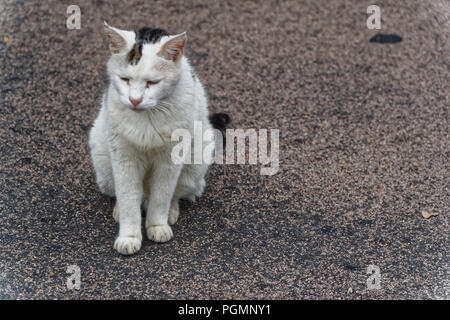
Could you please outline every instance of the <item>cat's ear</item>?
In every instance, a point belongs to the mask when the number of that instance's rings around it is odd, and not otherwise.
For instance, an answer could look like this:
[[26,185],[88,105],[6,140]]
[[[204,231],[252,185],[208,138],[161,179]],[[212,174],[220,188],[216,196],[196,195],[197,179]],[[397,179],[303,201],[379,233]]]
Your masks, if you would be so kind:
[[130,42],[134,41],[135,36],[134,32],[127,31],[118,29],[108,25],[105,20],[104,25],[104,32],[108,40],[110,49],[113,54],[118,54],[125,51],[131,47]]
[[177,62],[181,56],[182,56],[185,44],[187,40],[186,32],[184,32],[180,34],[172,37],[165,43],[163,45],[158,53],[158,55],[168,60],[170,60],[174,62]]

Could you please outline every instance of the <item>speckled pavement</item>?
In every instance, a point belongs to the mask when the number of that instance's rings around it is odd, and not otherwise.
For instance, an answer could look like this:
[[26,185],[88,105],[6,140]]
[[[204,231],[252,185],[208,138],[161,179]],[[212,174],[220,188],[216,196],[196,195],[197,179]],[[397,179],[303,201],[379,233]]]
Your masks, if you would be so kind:
[[[370,43],[377,31],[366,28],[368,1],[289,0],[285,1],[100,1],[1,1],[0,11],[0,298],[5,299],[320,299],[449,299],[448,215],[449,205],[450,6],[447,0],[376,1],[381,8],[383,33],[399,34],[404,41],[393,44]],[[231,114],[233,128],[280,129],[280,170],[275,176],[260,176],[260,165],[213,165],[208,173],[206,192],[195,204],[183,202],[180,220],[174,228],[175,239],[165,244],[155,244],[145,238],[142,249],[134,256],[120,256],[112,247],[118,229],[111,215],[114,202],[98,192],[87,148],[88,130],[98,111],[105,80],[105,62],[109,52],[101,33],[103,20],[122,29],[156,25],[175,33],[187,30],[189,39],[186,51],[207,89],[211,111]],[[81,8],[81,30],[66,29],[66,6],[77,3]],[[80,291],[66,288],[69,265],[78,265],[82,274]],[[367,289],[367,266],[378,265],[381,277],[380,289]],[[422,210],[439,214],[424,220]]]

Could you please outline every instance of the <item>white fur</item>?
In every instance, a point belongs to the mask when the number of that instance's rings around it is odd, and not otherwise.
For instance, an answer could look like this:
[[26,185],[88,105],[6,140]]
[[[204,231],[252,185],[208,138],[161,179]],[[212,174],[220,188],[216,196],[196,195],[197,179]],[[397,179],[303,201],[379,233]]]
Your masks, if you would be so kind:
[[[143,55],[138,64],[134,66],[127,63],[125,57],[133,44],[135,34],[109,27],[126,38],[127,44],[119,53],[112,55],[107,64],[107,70],[110,82],[103,97],[101,109],[90,132],[89,143],[98,186],[101,192],[109,196],[118,198],[113,214],[115,219],[119,221],[120,229],[114,247],[120,254],[132,254],[140,249],[142,240],[141,227],[141,204],[147,209],[145,225],[148,238],[157,242],[169,241],[174,235],[169,224],[174,224],[179,216],[179,198],[194,199],[202,194],[205,184],[204,177],[208,168],[208,164],[174,165],[171,159],[171,152],[174,144],[171,140],[171,134],[175,129],[182,128],[193,131],[194,121],[202,121],[204,130],[210,129],[211,125],[208,119],[207,100],[203,86],[195,75],[186,57],[182,56],[174,62],[157,55],[163,44],[175,36],[165,36],[156,44],[145,44],[142,51]],[[139,107],[144,111],[140,112],[133,111],[129,97],[136,98],[143,97]],[[146,80],[161,80],[158,84],[145,88]],[[130,78],[130,85],[120,79],[122,77]]]

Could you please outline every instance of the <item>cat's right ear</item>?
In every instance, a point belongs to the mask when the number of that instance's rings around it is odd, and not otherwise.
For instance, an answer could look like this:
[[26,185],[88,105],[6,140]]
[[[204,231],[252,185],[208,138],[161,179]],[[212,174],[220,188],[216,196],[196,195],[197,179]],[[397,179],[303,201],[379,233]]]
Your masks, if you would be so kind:
[[118,29],[108,25],[105,20],[104,25],[104,32],[108,40],[111,53],[115,54],[119,54],[125,51],[131,47],[130,42],[134,42],[135,34],[134,32],[127,31]]

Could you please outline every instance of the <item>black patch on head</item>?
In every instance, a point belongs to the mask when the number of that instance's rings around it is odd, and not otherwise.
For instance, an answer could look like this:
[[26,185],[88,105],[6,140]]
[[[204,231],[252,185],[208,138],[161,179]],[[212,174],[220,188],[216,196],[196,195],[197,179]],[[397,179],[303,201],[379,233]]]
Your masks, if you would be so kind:
[[159,41],[163,36],[167,36],[170,34],[169,33],[162,29],[153,29],[146,27],[145,27],[140,29],[140,30],[136,32],[136,37],[138,42],[147,43],[155,43]]
[[138,43],[135,43],[130,51],[127,55],[127,60],[130,64],[134,65],[138,63],[142,55],[142,44]]
[[127,60],[130,64],[134,65],[138,63],[142,56],[142,46],[146,43],[157,43],[164,36],[168,36],[169,33],[162,29],[155,29],[144,27],[137,31],[135,29],[136,38],[136,42],[133,47],[130,51],[127,56]]

